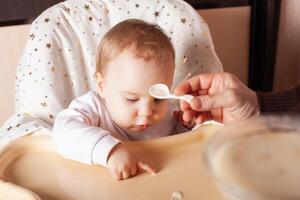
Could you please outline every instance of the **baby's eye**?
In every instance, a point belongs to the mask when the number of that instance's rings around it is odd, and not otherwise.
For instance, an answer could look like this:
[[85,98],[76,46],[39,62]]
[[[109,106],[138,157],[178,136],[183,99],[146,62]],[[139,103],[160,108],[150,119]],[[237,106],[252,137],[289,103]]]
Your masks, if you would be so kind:
[[140,98],[130,97],[126,97],[126,100],[129,102],[137,102],[139,99]]
[[165,99],[159,99],[155,98],[153,99],[155,103],[159,103],[165,101]]

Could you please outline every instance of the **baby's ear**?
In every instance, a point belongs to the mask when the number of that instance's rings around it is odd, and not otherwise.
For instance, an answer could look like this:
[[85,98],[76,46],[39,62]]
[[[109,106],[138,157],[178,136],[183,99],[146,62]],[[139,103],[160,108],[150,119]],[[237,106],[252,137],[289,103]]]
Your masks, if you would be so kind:
[[101,98],[102,97],[103,99],[104,95],[104,79],[101,73],[100,72],[96,72],[95,75],[95,80],[97,84],[98,91]]

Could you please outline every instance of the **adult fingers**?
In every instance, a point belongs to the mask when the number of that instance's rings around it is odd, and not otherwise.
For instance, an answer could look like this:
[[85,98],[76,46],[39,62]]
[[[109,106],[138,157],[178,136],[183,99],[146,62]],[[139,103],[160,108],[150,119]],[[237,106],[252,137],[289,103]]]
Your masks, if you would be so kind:
[[193,128],[193,127],[195,124],[195,120],[192,120],[187,122],[183,120],[183,112],[181,111],[174,111],[174,118],[180,123],[184,126],[189,129]]
[[196,114],[196,112],[192,110],[187,110],[189,111],[184,111],[182,117],[183,121],[185,122],[189,122],[193,121]]
[[218,93],[220,94],[210,95],[204,95],[198,96],[191,100],[190,109],[200,112],[209,111],[213,109],[214,109],[222,107],[227,106],[228,99],[226,99],[226,95],[223,93]]
[[180,108],[182,111],[186,111],[191,109],[190,104],[185,101],[182,101],[181,99],[180,104]]
[[236,96],[231,88],[225,91],[217,94],[211,95],[204,95],[193,98],[191,104],[191,108],[196,111],[210,111],[214,109],[220,108],[224,108],[230,106],[235,99],[236,97]]
[[200,74],[189,79],[180,83],[175,89],[175,94],[178,95],[188,94],[199,91],[200,90],[208,90],[211,85],[212,79],[213,81],[214,74],[210,73],[208,74]]
[[210,112],[199,112],[197,116],[195,118],[195,122],[198,124],[202,123],[206,121],[214,119],[213,118],[213,117]]

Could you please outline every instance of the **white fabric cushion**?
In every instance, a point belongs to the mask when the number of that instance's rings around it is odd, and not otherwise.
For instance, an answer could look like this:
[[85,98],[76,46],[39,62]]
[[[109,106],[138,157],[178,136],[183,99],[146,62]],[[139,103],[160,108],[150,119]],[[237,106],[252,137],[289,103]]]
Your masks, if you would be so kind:
[[158,24],[165,32],[171,40],[175,49],[176,57],[176,66],[173,87],[185,78],[201,73],[222,71],[222,66],[215,52],[207,24],[191,6],[182,0],[160,0],[156,1],[132,0],[70,0],[58,4],[46,10],[33,22],[26,47],[17,70],[16,81],[16,114],[9,119],[0,130],[0,144],[4,144],[18,137],[34,133],[50,134],[55,116],[58,112],[67,107],[72,99],[85,93],[89,90],[96,90],[93,74],[95,70],[97,47],[103,35],[116,24],[126,19],[135,18]]

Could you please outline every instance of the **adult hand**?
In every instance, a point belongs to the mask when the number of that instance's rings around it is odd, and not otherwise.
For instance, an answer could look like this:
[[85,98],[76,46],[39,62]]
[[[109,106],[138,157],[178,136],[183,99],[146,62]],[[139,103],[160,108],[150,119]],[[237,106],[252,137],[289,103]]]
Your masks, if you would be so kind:
[[118,180],[127,179],[137,174],[140,170],[144,170],[154,174],[156,173],[156,169],[152,166],[139,159],[130,152],[124,145],[120,144],[118,144],[118,145],[114,147],[110,153],[109,158],[108,156],[107,166],[113,177]]
[[208,120],[214,120],[223,123],[228,123],[247,118],[259,114],[259,107],[256,93],[243,84],[240,80],[230,73],[221,72],[223,73],[217,73],[201,74],[181,83],[176,87],[175,92],[176,95],[191,94],[195,96],[190,105],[182,100],[180,103],[180,107],[183,112],[183,120],[187,122],[196,121],[196,123],[201,123]]

